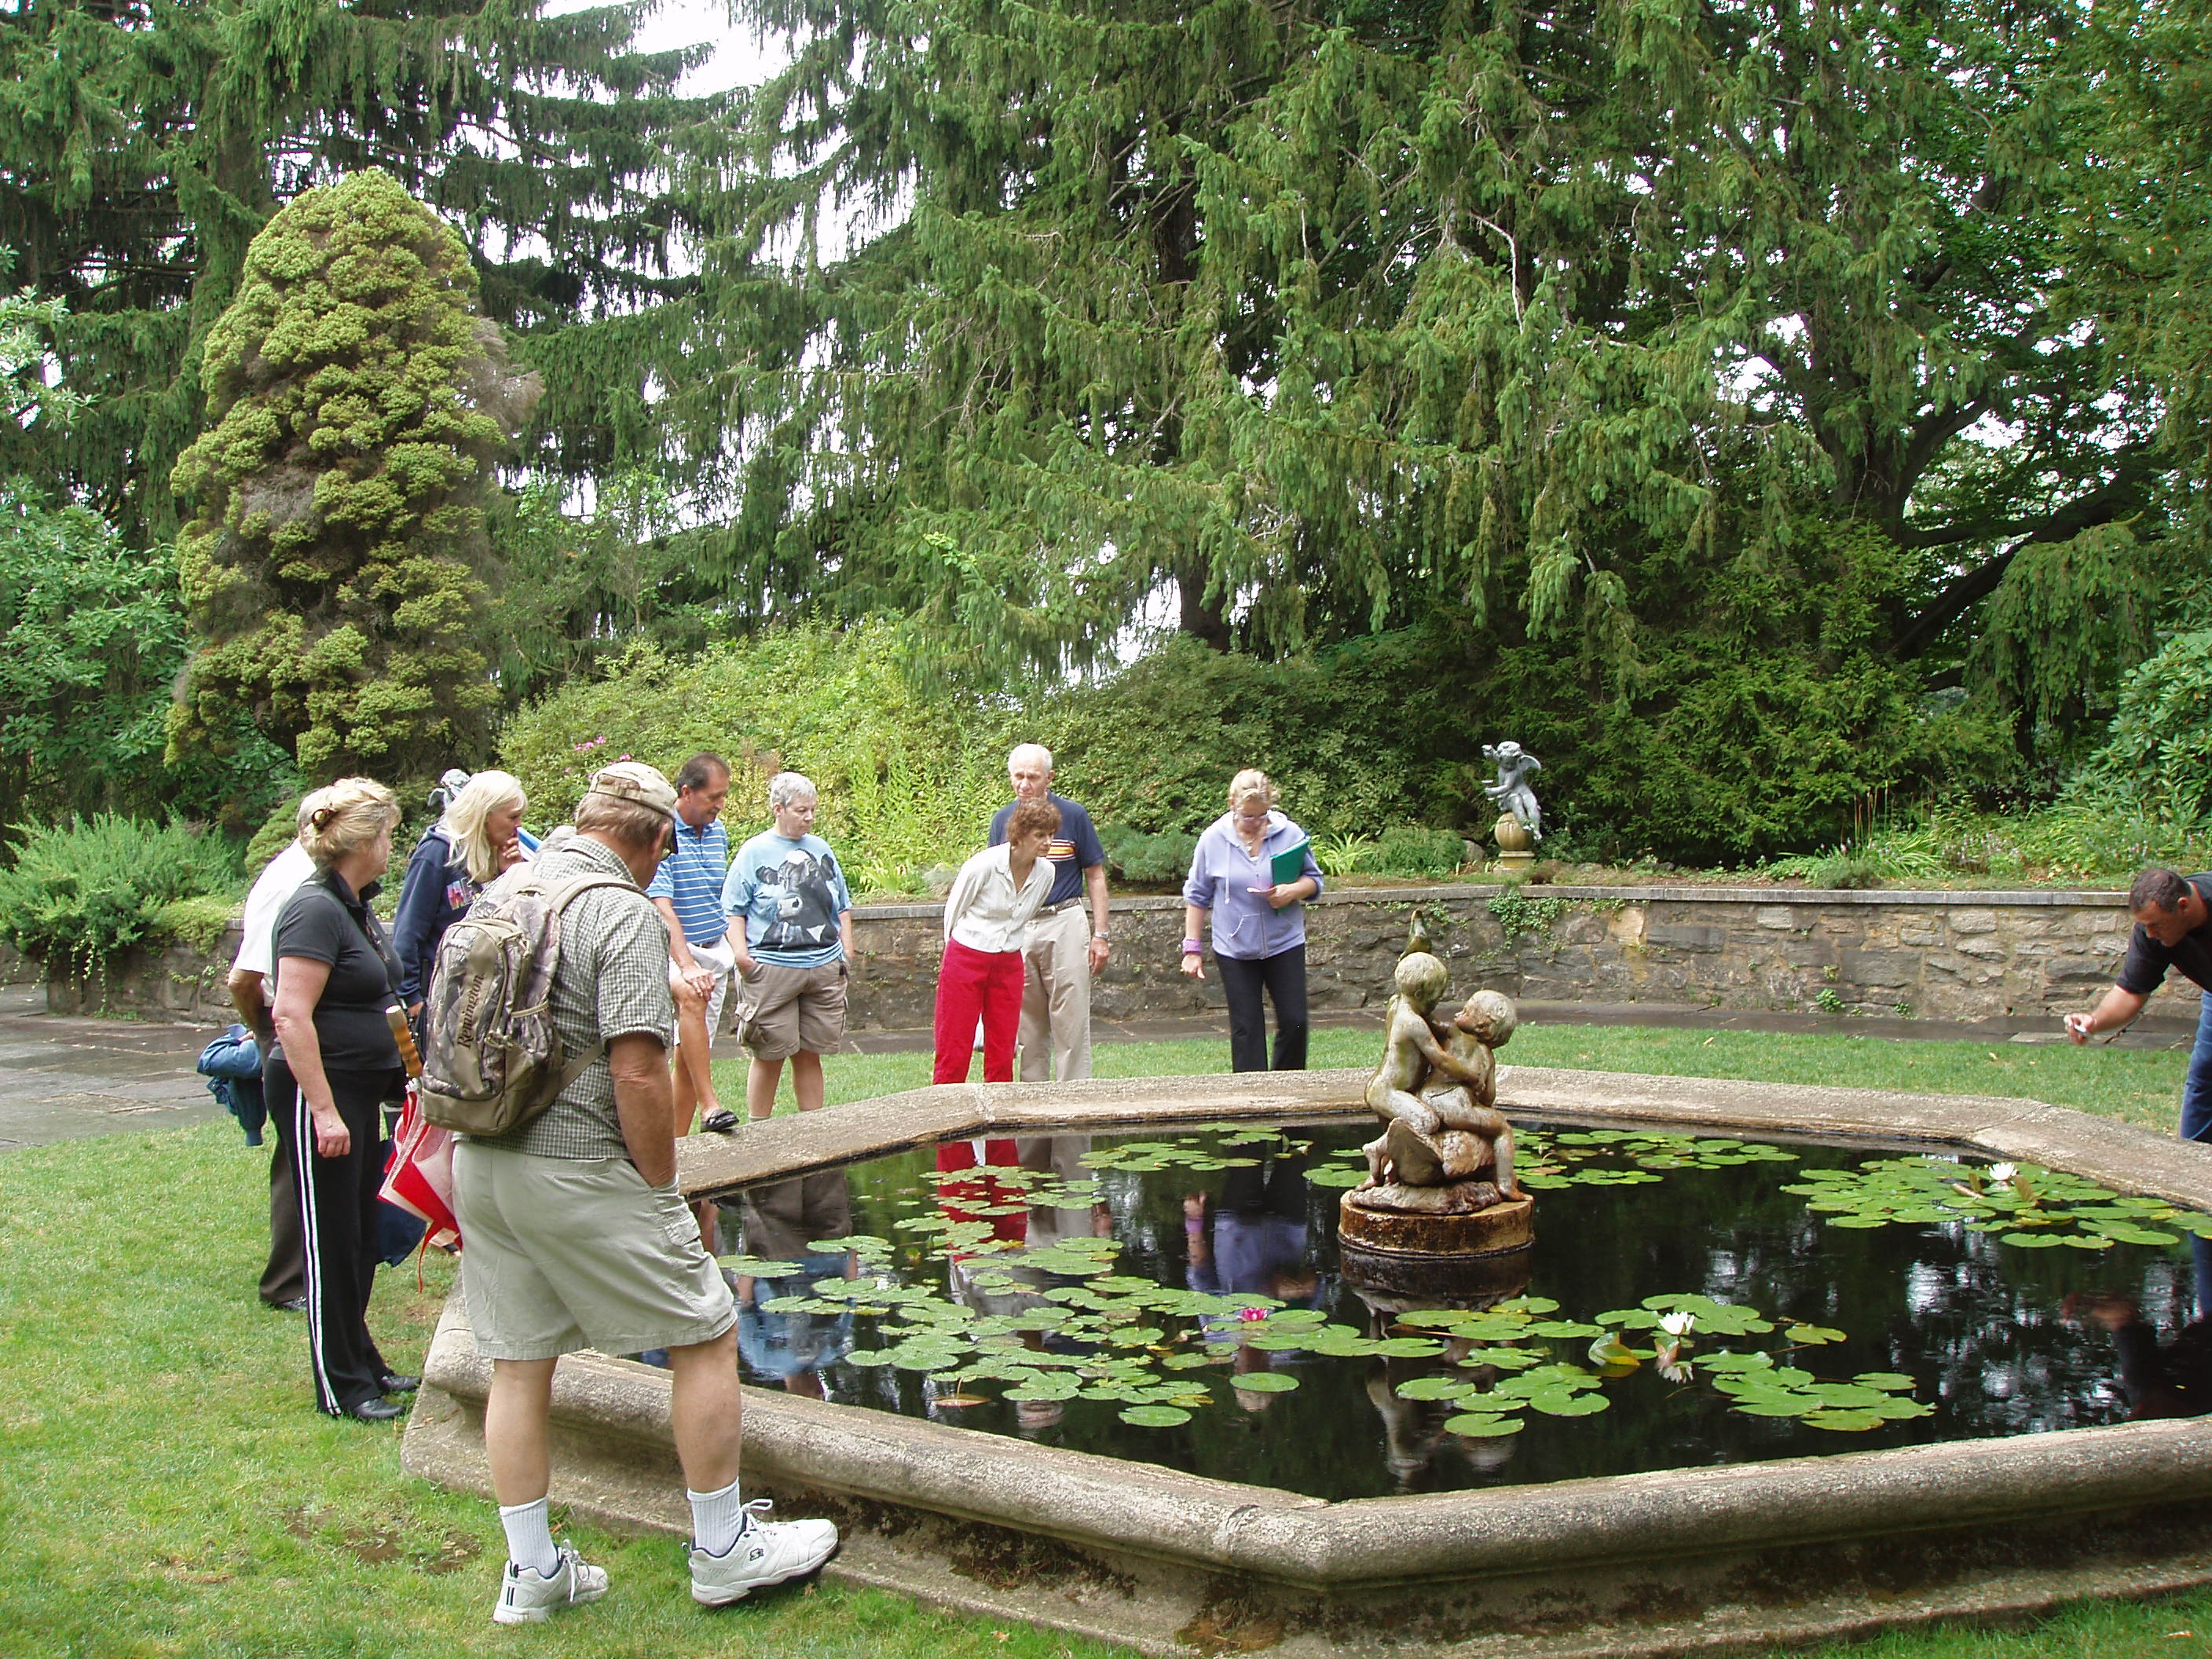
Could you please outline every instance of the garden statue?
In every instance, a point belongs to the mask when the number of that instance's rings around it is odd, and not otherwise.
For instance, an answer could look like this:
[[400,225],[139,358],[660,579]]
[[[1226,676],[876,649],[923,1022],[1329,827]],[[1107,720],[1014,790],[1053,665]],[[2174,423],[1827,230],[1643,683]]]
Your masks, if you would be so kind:
[[1364,1251],[1385,1258],[1462,1258],[1525,1248],[1531,1237],[1531,1204],[1514,1177],[1512,1128],[1495,1107],[1497,1068],[1494,1050],[1509,1040],[1517,1019],[1511,1000],[1495,991],[1477,991],[1445,1022],[1432,1018],[1449,983],[1449,968],[1418,939],[1395,965],[1382,1060],[1367,1086],[1365,1099],[1384,1124],[1383,1132],[1365,1147],[1368,1178],[1342,1199],[1339,1236],[1348,1256]]
[[1509,740],[1495,745],[1484,745],[1482,754],[1498,766],[1497,781],[1483,786],[1483,793],[1498,805],[1502,811],[1493,832],[1501,853],[1501,861],[1509,870],[1525,866],[1533,862],[1533,845],[1541,839],[1540,809],[1528,780],[1528,774],[1541,769],[1540,761],[1524,752],[1517,743]]
[[[1496,1063],[1492,1050],[1508,1040],[1517,1019],[1510,1000],[1497,992],[1478,991],[1448,1024],[1437,1024],[1430,1017],[1448,983],[1449,969],[1436,956],[1417,949],[1401,957],[1394,975],[1396,992],[1388,1006],[1385,1054],[1366,1091],[1367,1103],[1385,1121],[1384,1133],[1366,1147],[1370,1188],[1425,1188],[1392,1207],[1477,1209],[1497,1199],[1522,1196],[1512,1178],[1512,1135],[1506,1120],[1493,1109]],[[1473,1190],[1457,1189],[1448,1200],[1440,1189],[1462,1187],[1486,1168],[1492,1177]]]
[[1528,774],[1542,769],[1535,757],[1526,754],[1516,742],[1508,740],[1495,745],[1483,745],[1483,757],[1497,764],[1498,776],[1495,782],[1483,787],[1485,794],[1498,803],[1503,811],[1516,819],[1537,841],[1541,839],[1540,809],[1528,780]]

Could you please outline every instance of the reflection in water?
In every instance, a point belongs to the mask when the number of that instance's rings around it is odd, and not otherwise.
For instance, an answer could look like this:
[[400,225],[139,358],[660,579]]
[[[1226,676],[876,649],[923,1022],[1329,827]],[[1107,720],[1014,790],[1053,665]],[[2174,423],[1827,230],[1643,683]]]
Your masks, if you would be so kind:
[[739,1354],[747,1370],[760,1380],[781,1382],[787,1392],[823,1399],[823,1372],[852,1348],[854,1315],[767,1310],[762,1304],[781,1297],[805,1295],[817,1279],[857,1277],[857,1256],[851,1252],[810,1251],[810,1241],[842,1239],[852,1232],[851,1177],[844,1170],[832,1170],[747,1189],[738,1203],[745,1253],[762,1260],[799,1261],[801,1273],[772,1279],[740,1274],[735,1280]]
[[2112,1334],[2118,1365],[2118,1383],[2133,1420],[2188,1418],[2212,1413],[2212,1241],[2191,1237],[2194,1291],[2192,1316],[2167,1343],[2159,1341],[2157,1328],[2146,1321],[2134,1299],[2092,1291],[2069,1291],[2063,1304],[2064,1316],[2089,1320]]
[[[1082,1279],[1032,1265],[1032,1258],[1074,1237],[1110,1237],[1114,1218],[1103,1201],[1070,1206],[1030,1197],[1040,1176],[1047,1191],[1090,1183],[1094,1173],[1080,1161],[1093,1144],[1088,1135],[1060,1134],[945,1142],[934,1147],[934,1164],[940,1176],[975,1170],[974,1179],[938,1182],[938,1207],[951,1221],[985,1223],[995,1248],[987,1252],[955,1249],[946,1252],[946,1285],[953,1302],[981,1316],[1007,1316],[1048,1305],[1044,1292]],[[1013,1401],[1015,1429],[1024,1437],[1048,1438],[1064,1421],[1066,1406],[1061,1400]],[[948,1390],[930,1377],[923,1386],[931,1416],[961,1414],[989,1401],[956,1384]],[[1023,1331],[1021,1345],[1036,1352],[1076,1351],[1077,1346],[1048,1330]],[[976,1281],[976,1269],[987,1263],[1000,1287],[987,1288]]]
[[[1257,1292],[1290,1306],[1319,1306],[1321,1279],[1309,1256],[1308,1196],[1304,1175],[1312,1162],[1310,1154],[1285,1152],[1261,1157],[1251,1166],[1227,1170],[1218,1200],[1202,1189],[1187,1194],[1182,1200],[1188,1289],[1206,1293]],[[1231,1391],[1237,1405],[1248,1414],[1267,1411],[1280,1395],[1237,1383],[1235,1379],[1272,1370],[1275,1355],[1239,1342],[1231,1364]],[[1216,1334],[1231,1334],[1238,1322],[1231,1317],[1200,1322]],[[1297,1356],[1293,1351],[1281,1355],[1286,1364]]]
[[[1385,1464],[1399,1492],[1407,1492],[1440,1483],[1430,1478],[1437,1457],[1447,1449],[1465,1463],[1472,1480],[1441,1482],[1451,1486],[1477,1484],[1502,1472],[1513,1456],[1518,1436],[1474,1437],[1452,1433],[1445,1427],[1449,1417],[1467,1407],[1457,1402],[1406,1399],[1396,1393],[1400,1384],[1437,1371],[1440,1362],[1454,1366],[1453,1374],[1489,1387],[1502,1375],[1495,1366],[1466,1364],[1476,1345],[1465,1338],[1452,1338],[1439,1360],[1383,1358],[1372,1361],[1364,1382],[1367,1397],[1383,1425]],[[1390,1334],[1399,1315],[1413,1306],[1485,1310],[1527,1290],[1528,1251],[1505,1252],[1503,1264],[1483,1264],[1494,1274],[1504,1264],[1507,1276],[1492,1279],[1479,1293],[1455,1298],[1420,1297],[1416,1303],[1392,1294],[1388,1285],[1351,1285],[1367,1312],[1366,1334],[1378,1338]]]

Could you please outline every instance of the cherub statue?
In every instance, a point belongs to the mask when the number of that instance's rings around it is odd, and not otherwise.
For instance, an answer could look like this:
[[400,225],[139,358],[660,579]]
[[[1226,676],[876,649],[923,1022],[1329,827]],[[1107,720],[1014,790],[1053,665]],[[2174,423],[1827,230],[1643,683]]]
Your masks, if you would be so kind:
[[1366,1146],[1370,1186],[1441,1187],[1469,1180],[1485,1166],[1495,1167],[1501,1195],[1519,1196],[1511,1177],[1512,1147],[1510,1127],[1495,1109],[1495,1062],[1489,1048],[1510,1036],[1515,1018],[1510,1001],[1495,993],[1477,993],[1442,1034],[1429,1017],[1449,982],[1449,970],[1440,958],[1416,950],[1401,957],[1394,975],[1396,991],[1387,1009],[1384,1055],[1366,1091],[1366,1102],[1387,1123],[1384,1133]]
[[1482,755],[1498,768],[1496,782],[1482,786],[1484,793],[1526,828],[1534,840],[1541,841],[1540,809],[1528,780],[1528,775],[1540,769],[1540,763],[1534,756],[1524,753],[1518,743],[1508,740],[1495,745],[1483,745]]
[[[1438,1181],[1466,1180],[1489,1165],[1502,1199],[1523,1196],[1513,1176],[1513,1139],[1510,1121],[1494,1109],[1497,1068],[1494,1050],[1508,1042],[1517,1024],[1517,1013],[1510,1000],[1496,991],[1479,990],[1472,994],[1448,1025],[1435,1027],[1447,1051],[1470,1069],[1480,1073],[1483,1080],[1425,1092],[1424,1099],[1435,1109],[1443,1128],[1432,1138]],[[1415,1185],[1433,1184],[1418,1152],[1407,1147],[1407,1157],[1392,1156],[1401,1180]]]

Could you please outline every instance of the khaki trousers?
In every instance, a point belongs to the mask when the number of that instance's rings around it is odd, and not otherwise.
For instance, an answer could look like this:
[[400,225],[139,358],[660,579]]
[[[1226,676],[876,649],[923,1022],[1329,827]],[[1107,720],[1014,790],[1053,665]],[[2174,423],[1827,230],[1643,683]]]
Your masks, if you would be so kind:
[[1080,901],[1055,914],[1036,917],[1027,927],[1024,951],[1024,981],[1019,1027],[1020,1079],[1024,1081],[1075,1080],[1091,1077],[1091,984],[1087,951],[1092,925],[1087,906]]

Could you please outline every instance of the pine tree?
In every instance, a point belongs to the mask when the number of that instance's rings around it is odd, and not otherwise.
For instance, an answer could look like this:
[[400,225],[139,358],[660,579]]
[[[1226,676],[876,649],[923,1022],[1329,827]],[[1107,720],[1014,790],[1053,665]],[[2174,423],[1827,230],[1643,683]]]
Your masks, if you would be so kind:
[[554,335],[572,385],[533,441],[538,463],[570,478],[601,465],[609,424],[642,398],[626,339],[606,326],[690,287],[678,250],[703,224],[716,181],[697,199],[671,182],[671,154],[715,119],[720,100],[678,97],[677,77],[704,49],[642,55],[633,46],[647,0],[628,0],[551,17],[543,0],[27,0],[0,14],[0,242],[15,252],[15,280],[70,307],[57,347],[67,381],[92,402],[65,441],[36,431],[0,430],[0,473],[20,471],[65,488],[143,546],[173,536],[180,519],[167,485],[173,461],[202,426],[199,361],[208,331],[232,300],[249,244],[280,204],[306,187],[377,166],[463,233],[477,268],[485,313],[510,329]]
[[[2024,723],[2092,720],[2149,633],[2177,570],[2162,536],[2177,478],[2172,433],[2145,362],[2114,346],[2115,290],[2070,268],[2078,216],[2101,189],[2089,155],[2123,133],[2099,88],[2121,63],[2154,82],[2151,7],[2111,22],[2076,0],[1655,8],[1591,0],[1474,7],[1460,0],[1048,0],[1022,7],[748,0],[747,13],[796,40],[793,66],[752,99],[755,236],[731,243],[699,326],[730,371],[670,410],[669,442],[702,493],[732,509],[702,558],[781,603],[904,611],[945,662],[981,670],[1098,659],[1119,627],[1171,591],[1187,631],[1276,651],[1401,625],[1450,608],[1485,653],[1538,642],[1599,696],[1632,696],[1677,641],[1707,635],[1717,653],[1773,644],[1826,673],[1836,661],[1802,594],[1869,545],[1888,566],[1852,642],[1907,693],[1970,678]],[[821,205],[905,201],[903,222],[845,260],[814,262]],[[776,230],[799,238],[787,279],[757,260]],[[748,426],[702,417],[708,395]]]
[[478,281],[462,239],[379,170],[301,192],[272,218],[249,246],[237,296],[209,336],[202,374],[211,425],[178,462],[174,488],[198,509],[179,547],[184,588],[204,647],[193,656],[171,726],[173,751],[219,743],[240,713],[295,754],[311,780],[365,771],[409,778],[480,745],[496,696],[479,643],[485,501],[495,460],[529,416],[539,383],[510,368],[499,325],[475,314]]

